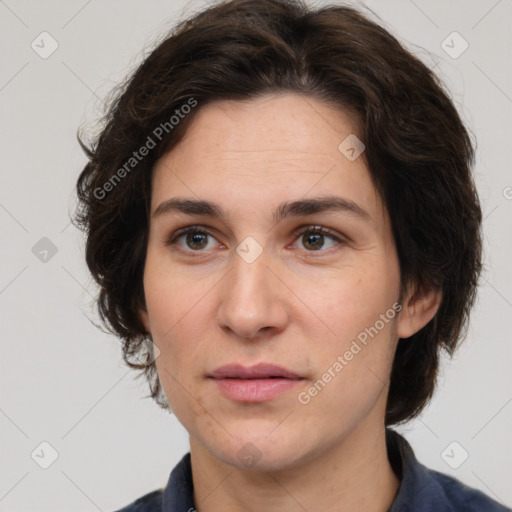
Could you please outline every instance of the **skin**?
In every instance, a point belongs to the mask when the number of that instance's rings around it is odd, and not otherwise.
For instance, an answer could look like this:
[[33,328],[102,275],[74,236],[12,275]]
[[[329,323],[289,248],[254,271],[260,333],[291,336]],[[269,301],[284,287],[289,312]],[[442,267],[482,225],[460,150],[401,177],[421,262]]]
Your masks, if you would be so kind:
[[[182,141],[156,163],[153,174],[150,228],[143,284],[147,308],[140,316],[160,351],[156,364],[161,384],[173,412],[189,434],[196,509],[200,512],[224,511],[387,511],[400,484],[387,459],[384,419],[391,364],[398,339],[410,337],[433,317],[441,301],[438,293],[408,285],[402,300],[403,309],[305,405],[299,402],[297,394],[308,390],[350,347],[357,335],[371,326],[397,302],[400,290],[400,270],[388,214],[374,187],[363,157],[350,162],[337,147],[349,134],[358,134],[354,115],[308,96],[281,92],[245,101],[216,101],[200,108]],[[235,362],[248,366],[265,361],[287,367],[304,378],[295,387],[264,403],[239,403],[222,396],[208,374],[218,366]],[[331,211],[273,221],[272,212],[281,202],[330,195],[347,198],[368,213],[367,220],[347,211]],[[226,219],[172,212],[153,216],[160,203],[174,197],[210,200],[226,211]],[[264,251],[248,264],[235,250],[248,235],[254,238]],[[173,245],[165,244],[179,228],[196,225],[206,228],[214,235],[196,238],[179,237]],[[293,235],[295,228],[312,225],[331,229],[337,240],[327,235],[311,240],[317,232]],[[251,442],[260,458],[250,467],[237,456]]]

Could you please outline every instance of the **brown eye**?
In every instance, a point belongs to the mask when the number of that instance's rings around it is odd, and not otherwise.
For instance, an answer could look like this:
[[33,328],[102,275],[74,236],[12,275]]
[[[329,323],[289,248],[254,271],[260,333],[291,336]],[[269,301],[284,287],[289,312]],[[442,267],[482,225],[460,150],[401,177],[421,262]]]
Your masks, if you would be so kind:
[[322,248],[324,244],[324,235],[316,233],[305,233],[302,238],[303,243],[306,248],[314,250],[318,250]]
[[[179,246],[182,250],[190,252],[203,252],[203,249],[207,248],[209,238],[215,239],[213,235],[208,231],[198,226],[190,226],[179,230],[171,235],[169,239],[166,243],[167,246],[175,245]],[[184,244],[179,241],[184,240]]]
[[200,249],[204,248],[207,243],[207,238],[209,235],[205,233],[198,232],[186,233],[186,243],[189,248],[196,249]]
[[[300,239],[302,246],[306,248],[308,252],[319,251],[323,248],[325,252],[335,246],[343,243],[343,241],[330,230],[321,226],[307,226],[300,229],[294,233],[297,236],[302,235]],[[326,247],[326,240],[331,239],[331,245]]]

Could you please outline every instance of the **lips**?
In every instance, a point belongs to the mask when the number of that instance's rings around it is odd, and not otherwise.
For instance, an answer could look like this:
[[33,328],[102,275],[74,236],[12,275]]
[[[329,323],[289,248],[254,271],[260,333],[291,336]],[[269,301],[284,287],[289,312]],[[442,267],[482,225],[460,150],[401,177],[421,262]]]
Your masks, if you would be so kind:
[[242,379],[246,380],[255,379],[269,379],[276,378],[296,380],[302,379],[302,377],[294,372],[285,368],[275,365],[267,363],[261,363],[250,367],[245,367],[239,364],[230,364],[222,366],[214,370],[210,375],[211,378],[218,379]]
[[290,392],[294,387],[298,386],[303,377],[292,371],[285,368],[268,363],[262,363],[249,367],[245,367],[239,364],[231,364],[222,366],[213,371],[209,376],[220,392],[223,396],[235,402],[248,403],[268,402],[287,392]]

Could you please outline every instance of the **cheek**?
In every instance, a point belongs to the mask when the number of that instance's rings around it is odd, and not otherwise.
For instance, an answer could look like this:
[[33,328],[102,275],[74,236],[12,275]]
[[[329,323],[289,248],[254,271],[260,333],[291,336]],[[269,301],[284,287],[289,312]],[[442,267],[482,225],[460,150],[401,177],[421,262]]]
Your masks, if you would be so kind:
[[164,268],[149,257],[146,263],[144,278],[144,288],[150,328],[153,340],[160,350],[160,355],[156,361],[157,370],[165,390],[171,409],[180,408],[179,404],[183,401],[183,396],[190,385],[191,376],[195,376],[205,368],[198,368],[198,364],[204,361],[204,347],[200,344],[204,336],[200,331],[205,321],[206,309],[208,305],[208,287],[204,281],[186,280],[169,266]]
[[181,323],[197,313],[198,307],[206,299],[212,283],[198,275],[194,275],[190,272],[185,272],[176,265],[169,264],[165,257],[150,250],[146,262],[144,274],[144,291],[151,330],[154,336],[166,339],[174,333]]
[[308,305],[325,327],[325,342],[316,341],[314,346],[318,375],[323,381],[329,379],[329,375],[324,374],[329,371],[336,376],[329,385],[332,390],[337,389],[336,393],[339,398],[349,402],[379,391],[388,381],[396,343],[396,321],[400,308],[397,301],[399,290],[399,277],[398,266],[367,265],[362,268],[355,267],[339,273],[339,277],[324,280],[318,287],[307,287]]
[[297,295],[303,297],[308,306],[339,341],[348,341],[354,338],[361,332],[374,325],[377,320],[390,309],[398,298],[399,288],[399,275],[395,268],[383,268],[378,265],[362,265],[359,267],[343,268],[331,273],[313,286],[311,282],[301,281],[301,287],[296,288]]
[[[339,317],[336,325],[339,335],[335,341],[324,345],[322,350],[315,350],[316,374],[300,398],[300,403],[307,403],[306,409],[310,407],[309,413],[314,414],[325,410],[334,425],[343,425],[347,428],[360,422],[374,407],[379,400],[382,408],[385,402],[381,400],[388,386],[395,346],[394,337],[396,311],[392,307],[383,311],[385,320],[380,319],[380,313],[372,317],[366,314],[356,319],[347,316]],[[352,333],[344,336],[341,331]],[[351,326],[346,326],[343,320]]]

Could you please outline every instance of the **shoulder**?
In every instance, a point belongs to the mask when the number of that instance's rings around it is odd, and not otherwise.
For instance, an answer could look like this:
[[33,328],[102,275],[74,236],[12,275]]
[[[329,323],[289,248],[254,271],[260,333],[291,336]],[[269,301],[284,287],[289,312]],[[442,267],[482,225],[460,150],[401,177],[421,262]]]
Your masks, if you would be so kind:
[[407,440],[395,431],[389,429],[386,437],[389,459],[393,469],[401,481],[399,488],[389,512],[511,512],[512,509],[506,507],[480,490],[470,487],[454,477],[427,467],[418,461],[411,446]]
[[195,510],[193,499],[193,486],[191,466],[190,452],[187,452],[171,471],[167,484],[164,488],[158,489],[146,494],[115,512],[155,512],[185,510]]
[[450,510],[456,511],[463,510],[466,512],[510,512],[512,509],[506,507],[479,490],[468,486],[452,476],[434,470],[428,469],[432,479],[438,486],[439,493],[444,499],[446,504],[452,507]]
[[115,512],[161,512],[162,508],[162,489],[151,492],[139,498],[132,503]]

